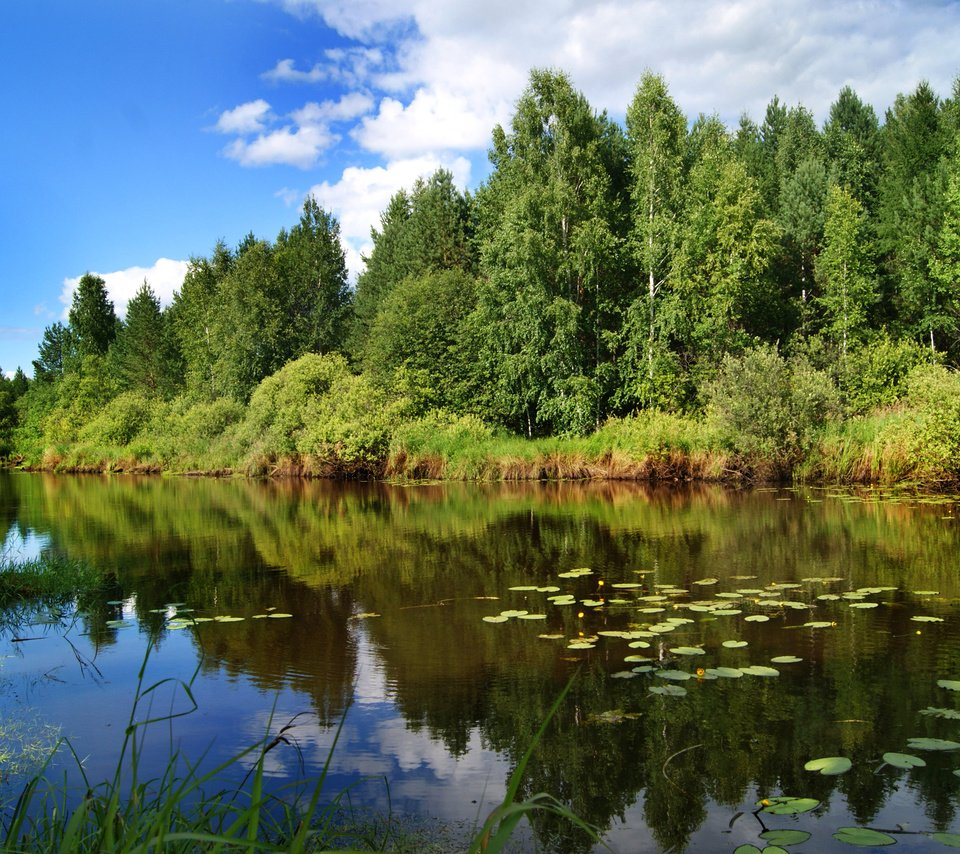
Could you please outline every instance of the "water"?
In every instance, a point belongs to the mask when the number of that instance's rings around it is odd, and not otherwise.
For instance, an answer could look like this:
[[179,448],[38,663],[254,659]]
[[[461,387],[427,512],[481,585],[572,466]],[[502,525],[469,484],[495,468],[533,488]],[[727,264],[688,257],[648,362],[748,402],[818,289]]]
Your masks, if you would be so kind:
[[[268,753],[267,772],[277,784],[322,769],[343,719],[327,792],[353,785],[354,801],[446,828],[468,828],[501,800],[511,771],[571,674],[578,673],[570,694],[530,765],[522,794],[549,791],[600,828],[613,851],[731,851],[743,842],[763,847],[764,828],[808,831],[811,851],[850,850],[831,836],[839,827],[858,825],[893,832],[900,850],[940,848],[926,833],[960,830],[956,809],[960,753],[911,750],[910,737],[960,738],[960,722],[920,711],[957,708],[960,694],[938,686],[938,680],[960,679],[959,530],[954,500],[815,489],[735,491],[706,487],[652,489],[638,484],[400,485],[50,476],[0,473],[0,540],[90,561],[116,574],[110,597],[53,625],[20,626],[4,635],[0,698],[4,719],[58,726],[82,756],[92,781],[112,775],[146,652],[151,651],[141,689],[168,678],[138,708],[157,716],[197,709],[149,732],[143,761],[163,767],[172,745],[211,764],[284,727],[290,743]],[[587,851],[590,845],[563,823],[541,815],[521,846],[543,850]],[[782,795],[817,798],[821,807],[798,816],[754,815],[758,800]],[[829,778],[803,769],[808,759],[846,755],[854,767]],[[880,765],[885,751],[918,754],[927,766],[907,772]],[[712,669],[773,667],[780,675],[710,679]],[[176,629],[176,612],[186,617],[243,616],[244,620]],[[538,620],[483,621],[509,608],[546,616]],[[547,599],[568,591],[577,601],[566,606]],[[691,677],[675,682],[656,673],[681,670]],[[685,696],[663,696],[649,689],[683,688]],[[647,631],[631,639],[598,633]],[[579,567],[592,571],[572,578],[560,574]]]

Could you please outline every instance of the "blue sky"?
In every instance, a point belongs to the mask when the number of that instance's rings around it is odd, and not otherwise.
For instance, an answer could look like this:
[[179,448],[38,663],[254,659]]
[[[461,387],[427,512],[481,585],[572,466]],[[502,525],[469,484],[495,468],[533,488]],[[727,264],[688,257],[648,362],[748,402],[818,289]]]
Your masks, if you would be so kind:
[[0,95],[4,109],[0,167],[0,367],[10,373],[18,364],[29,372],[45,326],[65,318],[74,281],[87,270],[103,275],[119,313],[145,277],[168,303],[191,256],[208,255],[218,238],[234,246],[248,231],[270,239],[293,222],[308,191],[339,218],[351,271],[356,274],[373,225],[393,192],[441,166],[451,169],[460,185],[473,187],[487,175],[486,151],[494,124],[507,122],[532,66],[563,68],[596,107],[620,119],[645,68],[660,72],[687,116],[716,111],[732,126],[744,110],[759,120],[771,96],[806,105],[822,121],[841,86],[849,84],[882,115],[895,96],[925,78],[946,98],[960,69],[960,4],[955,0],[780,0],[604,0],[487,0],[100,0],[24,0],[4,4],[0,37]]

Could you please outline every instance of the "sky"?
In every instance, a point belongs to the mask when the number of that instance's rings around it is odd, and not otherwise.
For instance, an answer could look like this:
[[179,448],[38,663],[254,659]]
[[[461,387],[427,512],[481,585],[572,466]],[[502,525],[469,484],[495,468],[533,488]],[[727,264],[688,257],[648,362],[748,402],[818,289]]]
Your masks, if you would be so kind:
[[896,96],[925,80],[945,99],[960,71],[960,0],[486,0],[8,0],[0,20],[0,366],[8,375],[19,365],[29,374],[45,327],[66,319],[76,281],[86,272],[101,274],[120,317],[145,278],[164,304],[170,303],[191,257],[209,256],[218,239],[235,247],[248,232],[269,240],[295,223],[307,193],[337,217],[352,277],[361,271],[371,232],[393,193],[444,166],[462,188],[474,188],[490,174],[487,153],[495,124],[507,125],[533,67],[563,70],[594,107],[621,122],[643,71],[660,73],[686,116],[716,113],[733,129],[744,112],[759,122],[774,94],[789,105],[804,104],[821,124],[842,86],[849,85],[882,116]]

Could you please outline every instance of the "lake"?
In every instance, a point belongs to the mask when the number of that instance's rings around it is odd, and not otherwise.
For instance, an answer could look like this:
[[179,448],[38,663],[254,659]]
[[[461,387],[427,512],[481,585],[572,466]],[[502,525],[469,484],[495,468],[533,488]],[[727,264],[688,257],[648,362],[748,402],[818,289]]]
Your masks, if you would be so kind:
[[[613,851],[733,851],[738,846],[807,841],[803,850],[850,851],[841,828],[868,828],[886,833],[901,850],[947,850],[935,833],[957,833],[960,757],[960,735],[960,523],[954,498],[813,488],[733,490],[709,486],[652,487],[629,482],[522,484],[386,484],[42,475],[0,472],[0,541],[9,556],[56,552],[115,572],[110,598],[50,622],[9,628],[1,638],[0,705],[5,723],[41,741],[55,731],[69,738],[92,782],[111,776],[147,652],[144,686],[171,679],[142,702],[137,716],[190,712],[148,730],[142,762],[162,769],[173,743],[188,757],[212,764],[291,724],[286,743],[266,755],[273,784],[320,773],[339,731],[325,793],[349,789],[352,804],[461,837],[500,801],[511,771],[571,676],[574,685],[528,766],[522,795],[548,791],[598,827]],[[592,846],[570,826],[542,813],[516,844],[524,850],[587,852]],[[827,775],[804,767],[811,759],[849,758],[826,768]]]

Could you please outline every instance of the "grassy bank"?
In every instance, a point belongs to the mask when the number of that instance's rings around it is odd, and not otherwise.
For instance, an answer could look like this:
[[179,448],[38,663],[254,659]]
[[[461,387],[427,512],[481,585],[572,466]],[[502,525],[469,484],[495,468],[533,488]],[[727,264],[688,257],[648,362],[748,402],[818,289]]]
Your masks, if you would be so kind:
[[625,418],[610,418],[588,435],[526,439],[492,427],[475,415],[416,410],[409,400],[351,372],[342,357],[309,355],[290,363],[260,384],[246,406],[229,400],[203,402],[147,400],[127,393],[114,398],[82,424],[70,426],[53,410],[46,419],[24,427],[17,434],[15,462],[25,468],[77,472],[156,472],[315,477],[475,480],[618,479],[756,482],[796,479],[813,482],[897,484],[914,483],[936,490],[960,485],[960,375],[937,365],[920,364],[876,388],[863,389],[864,374],[848,371],[848,389],[842,396],[833,377],[801,360],[784,360],[774,348],[759,348],[740,358],[727,360],[716,381],[704,392],[708,403],[699,412],[684,414],[645,409]]
[[10,609],[20,605],[62,606],[76,600],[87,600],[101,592],[109,582],[107,574],[85,563],[50,555],[30,560],[0,559],[0,609]]

